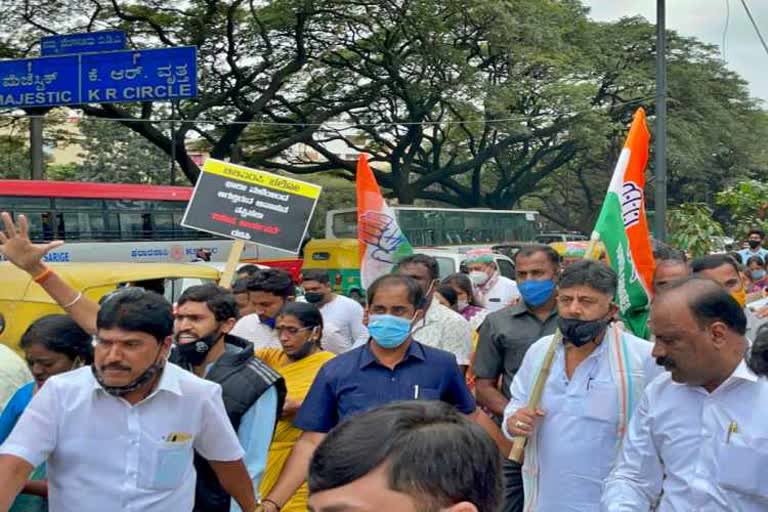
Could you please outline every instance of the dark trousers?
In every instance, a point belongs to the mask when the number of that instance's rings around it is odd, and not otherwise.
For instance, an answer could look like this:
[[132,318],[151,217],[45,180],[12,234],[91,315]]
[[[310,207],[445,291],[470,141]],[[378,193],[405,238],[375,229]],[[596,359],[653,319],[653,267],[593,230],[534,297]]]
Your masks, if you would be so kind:
[[522,465],[510,460],[504,459],[502,470],[503,476],[503,505],[500,512],[522,512],[524,507],[524,492],[522,474]]

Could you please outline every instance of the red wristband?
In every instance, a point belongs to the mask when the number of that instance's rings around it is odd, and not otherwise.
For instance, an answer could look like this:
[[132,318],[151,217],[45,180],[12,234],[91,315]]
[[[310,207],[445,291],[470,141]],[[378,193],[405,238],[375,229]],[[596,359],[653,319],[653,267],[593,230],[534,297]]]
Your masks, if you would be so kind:
[[33,281],[37,283],[37,284],[41,284],[45,282],[54,272],[51,268],[46,266],[44,271],[42,272],[38,275],[33,277]]

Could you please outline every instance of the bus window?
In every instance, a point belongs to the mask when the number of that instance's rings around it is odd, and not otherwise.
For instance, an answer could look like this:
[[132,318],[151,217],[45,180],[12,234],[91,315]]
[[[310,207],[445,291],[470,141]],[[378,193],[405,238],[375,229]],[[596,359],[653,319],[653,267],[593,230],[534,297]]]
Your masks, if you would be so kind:
[[105,201],[107,209],[114,210],[149,210],[154,209],[155,201],[133,200],[124,199],[122,200],[109,200]]
[[33,197],[11,196],[2,196],[0,199],[0,210],[9,210],[15,212],[25,213],[25,210],[29,209],[40,210],[47,210],[51,208],[51,199],[44,197]]
[[64,230],[59,232],[59,236],[67,240],[101,240],[104,236],[105,228],[103,212],[100,210],[97,212],[66,212],[58,213],[59,221],[59,226]]
[[36,242],[47,241],[51,241],[55,238],[54,233],[54,226],[52,220],[51,212],[26,212],[23,214],[27,217],[29,225],[29,236],[32,241]]
[[59,198],[55,198],[55,208],[59,210],[81,210],[85,209],[94,210],[103,210],[103,201],[99,199]]
[[150,239],[152,235],[151,213],[120,213],[120,230],[121,238],[125,240],[133,240]]
[[120,240],[120,227],[119,218],[118,214],[114,213],[108,213],[104,215],[104,217],[106,222],[105,229],[103,233],[103,238],[106,240]]
[[156,213],[152,215],[153,221],[153,239],[166,240],[174,240],[174,223],[172,214],[168,213]]
[[350,212],[343,212],[333,216],[333,233],[336,238],[357,238],[357,211],[352,211]]

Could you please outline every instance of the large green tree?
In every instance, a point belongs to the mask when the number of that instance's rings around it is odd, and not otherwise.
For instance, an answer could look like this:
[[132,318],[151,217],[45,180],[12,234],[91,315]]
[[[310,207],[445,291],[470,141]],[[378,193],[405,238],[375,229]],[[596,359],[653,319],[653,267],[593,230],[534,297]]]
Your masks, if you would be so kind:
[[[738,181],[749,178],[768,178],[768,157],[763,142],[768,136],[765,113],[750,95],[745,81],[726,68],[716,48],[670,31],[668,35],[669,124],[668,129],[668,195],[671,206],[694,202],[702,202],[715,207],[715,193]],[[591,230],[623,144],[633,110],[644,105],[649,115],[650,130],[654,132],[655,54],[655,27],[641,18],[627,18],[615,23],[591,23],[588,51],[598,90],[595,103],[595,115],[580,134],[583,150],[536,189],[528,192],[522,204],[537,208],[554,223],[572,229]],[[654,159],[652,154],[649,164],[648,205],[653,210]]]
[[[158,0],[21,0],[10,5],[0,22],[0,47],[11,48],[19,55],[29,54],[39,35],[120,27],[128,32],[131,48],[193,44],[199,47],[199,97],[176,104],[177,130],[170,137],[167,103],[83,105],[86,116],[114,120],[175,159],[188,179],[194,181],[199,170],[187,153],[189,139],[198,137],[217,159],[237,153],[246,164],[299,174],[334,171],[335,175],[354,180],[356,153],[370,152],[377,176],[387,193],[404,203],[427,199],[460,206],[535,207],[554,223],[571,228],[590,230],[635,108],[644,106],[653,120],[655,29],[645,20],[631,17],[612,24],[591,22],[580,0],[191,0],[171,3]],[[713,193],[737,179],[765,177],[767,158],[765,154],[766,117],[748,93],[745,82],[725,67],[714,48],[669,32],[670,107],[670,202],[701,201],[712,204]]]

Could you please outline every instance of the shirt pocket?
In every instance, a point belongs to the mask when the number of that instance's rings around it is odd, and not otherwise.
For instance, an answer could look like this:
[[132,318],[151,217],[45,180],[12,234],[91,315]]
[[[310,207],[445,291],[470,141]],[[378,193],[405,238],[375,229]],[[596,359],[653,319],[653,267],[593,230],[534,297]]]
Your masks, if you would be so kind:
[[722,487],[739,493],[753,496],[759,498],[761,503],[768,503],[768,481],[765,477],[765,469],[768,465],[768,452],[759,450],[752,446],[743,446],[720,442],[718,446],[716,477],[718,482]]
[[[439,389],[434,388],[418,387],[418,396],[413,397],[419,400],[428,400],[437,401],[441,400],[441,394]],[[414,395],[416,395],[416,391],[414,389]]]
[[139,487],[157,490],[170,490],[179,487],[192,469],[193,446],[191,439],[181,442],[157,442],[150,440],[145,440],[146,449],[141,452],[141,466],[139,482]]
[[585,417],[598,421],[611,423],[614,424],[618,422],[618,396],[616,388],[612,383],[591,381],[588,389],[585,394],[584,409],[583,413]]
[[340,419],[350,415],[360,413],[378,405],[378,404],[372,402],[371,397],[361,392],[348,392],[342,394],[339,398],[338,406]]

